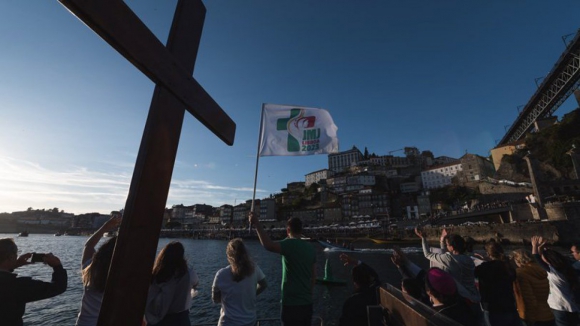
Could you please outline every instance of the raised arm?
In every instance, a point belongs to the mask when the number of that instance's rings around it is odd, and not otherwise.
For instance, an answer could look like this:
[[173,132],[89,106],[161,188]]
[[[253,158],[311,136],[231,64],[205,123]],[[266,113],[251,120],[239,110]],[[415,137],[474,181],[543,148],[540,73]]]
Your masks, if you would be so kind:
[[219,272],[215,274],[214,280],[212,286],[212,295],[211,293],[212,302],[217,303],[221,303],[221,291],[217,285],[217,283]]
[[422,247],[424,256],[429,260],[437,263],[444,266],[448,266],[450,262],[451,258],[450,258],[449,254],[435,253],[430,252],[430,249],[426,239],[423,235],[421,231],[416,228],[415,231],[416,235],[421,238],[422,242]]
[[56,296],[66,291],[68,278],[66,271],[57,257],[49,253],[44,256],[44,263],[53,268],[52,278],[51,282],[46,282],[38,280],[32,279],[26,282],[22,282],[21,287],[17,294],[20,300],[27,302],[36,301]]
[[550,269],[549,265],[544,262],[541,257],[541,253],[546,243],[542,237],[540,236],[534,236],[531,238],[532,250],[532,254],[537,263],[545,270],[549,272],[551,270]]
[[443,253],[447,251],[447,247],[445,241],[446,236],[447,238],[448,233],[446,229],[444,228],[441,233],[440,240],[440,247]]
[[263,247],[267,250],[271,252],[277,253],[281,253],[281,247],[279,243],[271,240],[271,239],[267,233],[262,227],[257,216],[253,212],[249,212],[249,221],[255,228],[257,232],[260,241]]
[[105,232],[112,231],[118,227],[121,221],[121,216],[119,212],[114,212],[109,220],[102,225],[85,243],[81,261],[81,264],[83,264],[90,259],[94,255],[96,246],[102,237]]

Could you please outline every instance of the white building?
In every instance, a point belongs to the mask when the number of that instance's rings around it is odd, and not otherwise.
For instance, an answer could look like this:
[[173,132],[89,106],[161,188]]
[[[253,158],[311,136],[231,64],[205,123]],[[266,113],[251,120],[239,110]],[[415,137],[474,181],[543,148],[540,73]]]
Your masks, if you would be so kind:
[[325,180],[333,175],[332,171],[328,169],[324,169],[313,172],[309,173],[310,174],[305,175],[305,187],[309,187],[310,185],[314,183],[318,183],[322,180]]
[[459,171],[462,171],[462,166],[460,162],[456,161],[457,162],[437,166],[421,172],[421,178],[423,185],[424,189],[431,189],[440,188],[451,184],[452,178],[456,176]]
[[352,166],[354,166],[364,158],[360,150],[356,146],[352,146],[354,147],[350,150],[337,153],[332,153],[328,155],[328,162],[329,170],[336,172],[341,172],[346,170]]

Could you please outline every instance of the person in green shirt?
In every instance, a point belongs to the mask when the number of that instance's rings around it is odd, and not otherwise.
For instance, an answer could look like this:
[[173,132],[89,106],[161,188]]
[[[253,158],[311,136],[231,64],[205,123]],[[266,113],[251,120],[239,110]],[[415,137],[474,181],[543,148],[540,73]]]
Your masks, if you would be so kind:
[[257,216],[251,212],[249,216],[249,221],[256,229],[260,241],[263,247],[267,250],[281,255],[283,271],[281,289],[281,322],[282,326],[310,326],[313,312],[312,290],[316,279],[315,271],[316,257],[316,253],[312,245],[308,242],[302,239],[302,221],[298,218],[292,218],[288,220],[286,229],[288,237],[280,241],[273,241],[262,227]]

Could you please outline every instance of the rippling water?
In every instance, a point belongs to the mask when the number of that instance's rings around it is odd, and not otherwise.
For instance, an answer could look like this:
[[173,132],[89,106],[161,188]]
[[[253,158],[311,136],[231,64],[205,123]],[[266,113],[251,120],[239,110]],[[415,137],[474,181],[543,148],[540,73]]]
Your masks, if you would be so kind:
[[[31,234],[29,237],[15,238],[20,253],[33,252],[51,252],[59,257],[69,275],[69,285],[66,292],[53,298],[27,304],[26,313],[24,317],[25,325],[74,325],[80,306],[82,294],[82,285],[80,279],[80,262],[83,245],[88,237],[40,235]],[[199,294],[193,301],[190,317],[193,325],[217,322],[221,305],[211,303],[211,287],[216,271],[228,265],[225,253],[227,241],[219,240],[205,240],[179,239],[184,245],[189,264],[193,265],[200,278]],[[255,261],[265,273],[269,287],[257,297],[258,319],[279,318],[281,263],[279,255],[270,253],[261,247],[258,241],[246,241],[248,248]],[[314,314],[322,317],[326,325],[336,325],[339,317],[343,301],[354,291],[349,281],[348,286],[336,286],[332,287],[317,285],[314,291]],[[384,245],[364,244],[368,249],[352,255],[374,267],[383,281],[399,285],[400,277],[396,269],[389,260],[391,250]],[[334,278],[349,280],[349,269],[343,267],[338,258],[339,252],[325,252],[319,244],[313,244],[317,250],[317,272],[319,276],[324,276],[324,262],[328,259],[332,268]],[[50,282],[52,268],[42,264],[33,264],[17,269],[18,275],[29,276]],[[410,254],[412,259],[416,261],[421,259],[418,255],[419,248],[403,248]],[[159,239],[159,249],[163,246],[173,239]],[[15,237],[13,235],[0,234],[0,237]]]

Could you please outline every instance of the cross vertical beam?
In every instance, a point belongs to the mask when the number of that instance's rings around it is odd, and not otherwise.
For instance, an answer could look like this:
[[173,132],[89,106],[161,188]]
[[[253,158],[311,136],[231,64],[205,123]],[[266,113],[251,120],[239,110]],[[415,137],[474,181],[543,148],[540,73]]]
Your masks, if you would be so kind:
[[[154,261],[166,202],[168,194],[184,116],[185,106],[164,87],[157,85],[154,92],[134,171],[123,218],[111,266],[98,322],[98,326],[121,325],[141,325]],[[206,9],[200,0],[179,0],[168,42],[167,48],[191,76],[193,70],[200,40]]]

